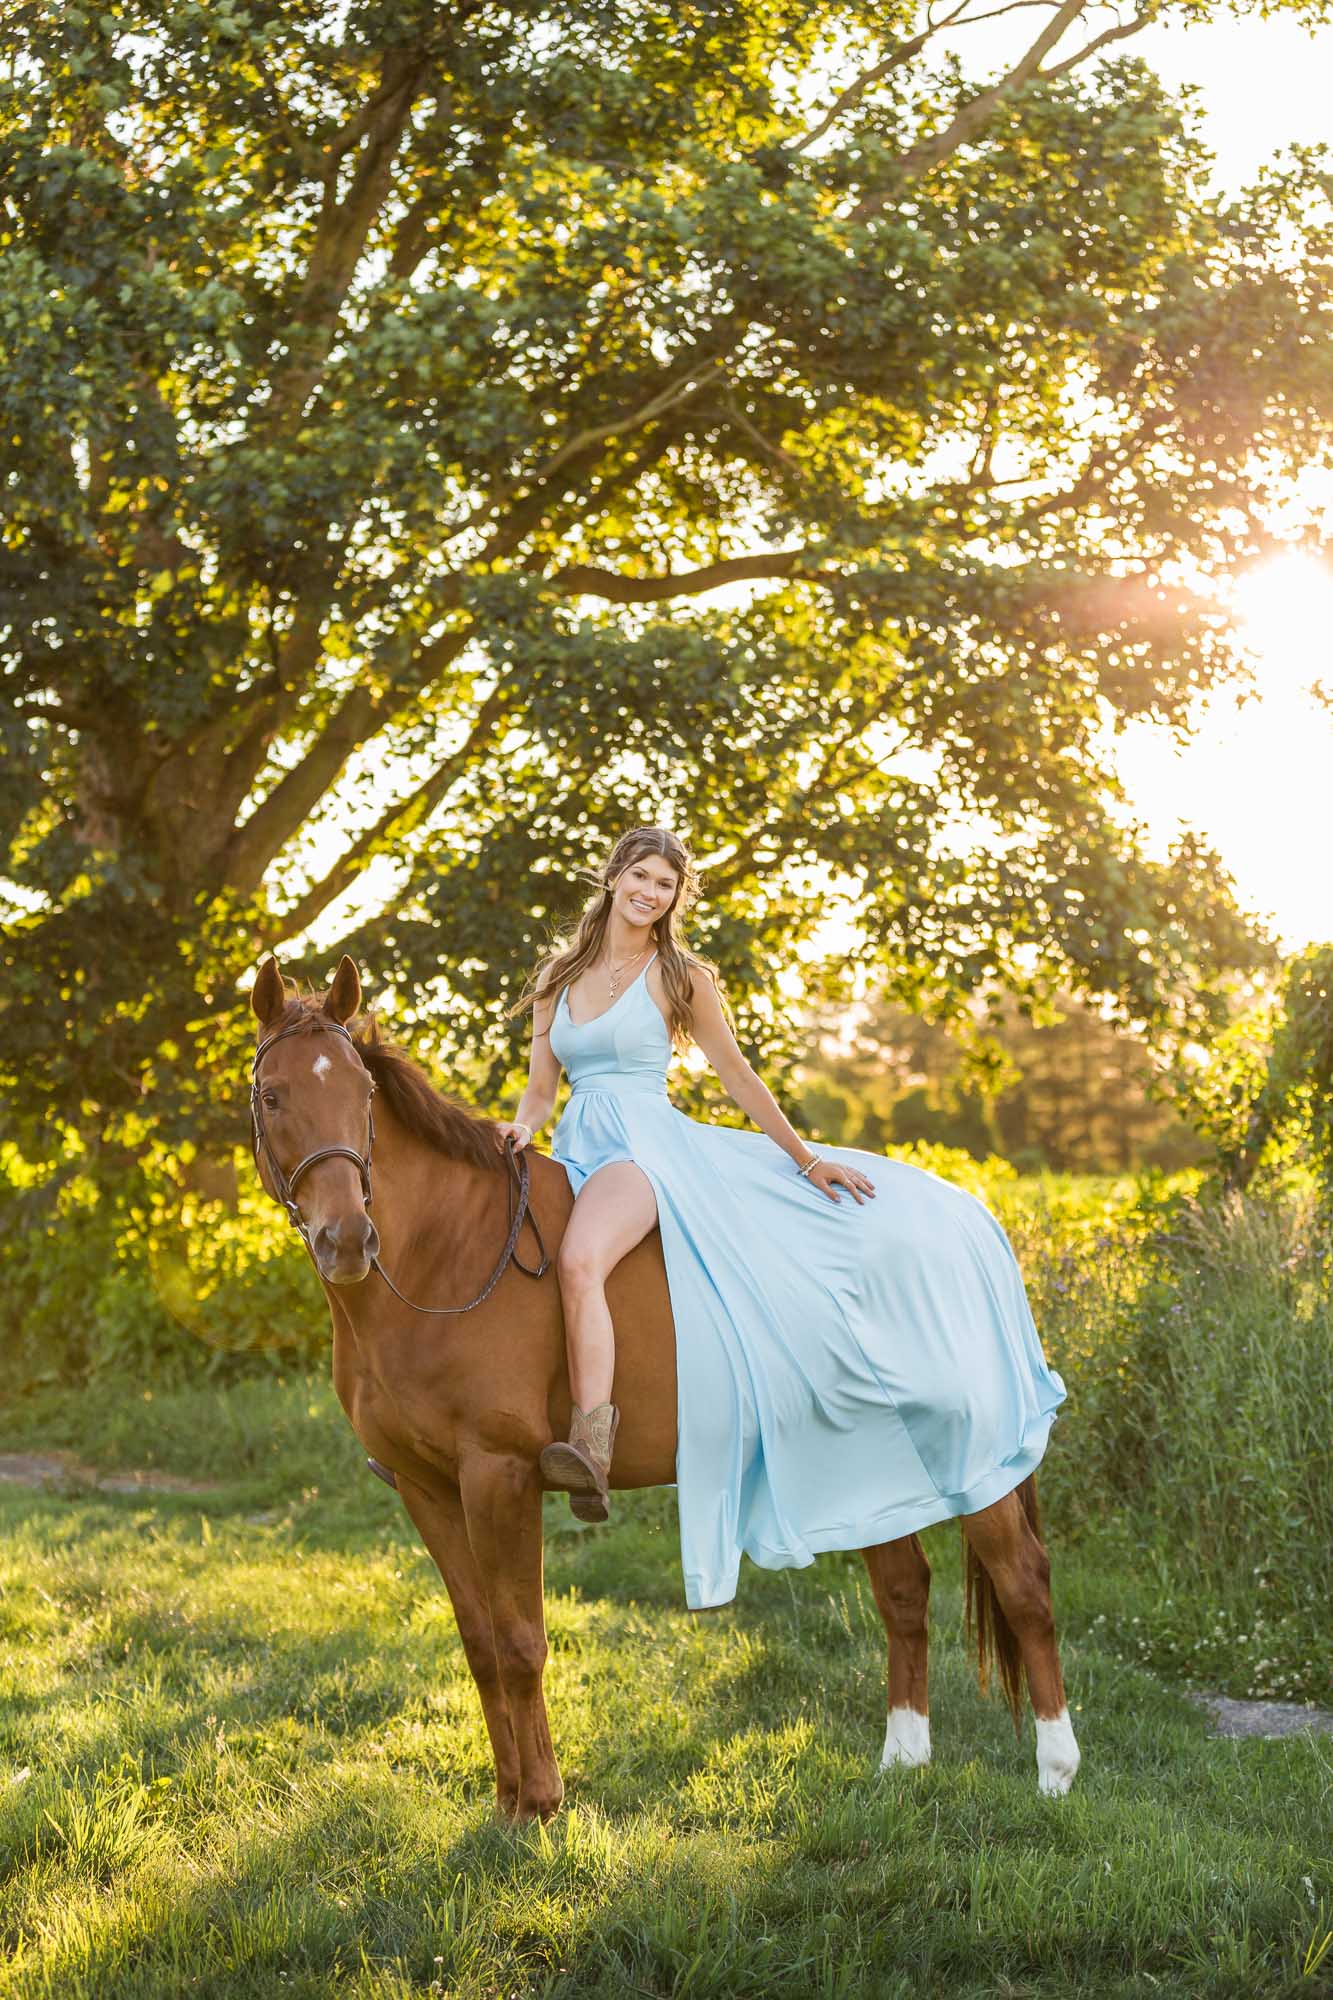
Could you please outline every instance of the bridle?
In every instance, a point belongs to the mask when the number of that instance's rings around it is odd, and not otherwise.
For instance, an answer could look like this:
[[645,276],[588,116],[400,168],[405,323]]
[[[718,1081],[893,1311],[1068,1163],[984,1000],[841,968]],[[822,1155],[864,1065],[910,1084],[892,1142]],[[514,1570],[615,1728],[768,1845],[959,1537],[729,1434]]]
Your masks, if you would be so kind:
[[[329,1158],[345,1158],[358,1167],[364,1204],[368,1210],[372,1201],[371,1159],[374,1140],[373,1098],[377,1089],[372,1078],[367,1108],[368,1128],[365,1155],[340,1144],[311,1151],[287,1176],[275,1158],[263,1121],[258,1070],[265,1054],[281,1040],[300,1034],[335,1033],[343,1037],[361,1061],[353,1036],[339,1022],[307,1019],[262,1038],[255,1051],[251,1073],[252,1150],[258,1171],[262,1155],[277,1196],[315,1263],[307,1226],[295,1196],[299,1183],[311,1168]],[[421,1306],[403,1296],[375,1255],[370,1264],[398,1300],[415,1312],[436,1315],[464,1314],[488,1297],[511,1261],[527,1276],[541,1278],[551,1265],[536,1218],[529,1208],[529,1167],[525,1154],[515,1159],[512,1133],[505,1138],[505,1161],[518,1186],[516,1209],[511,1181],[506,1182],[509,1233],[498,1263],[484,1288],[466,1305],[454,1307]],[[524,1220],[529,1220],[540,1251],[540,1262],[535,1269],[524,1264],[516,1251]]]

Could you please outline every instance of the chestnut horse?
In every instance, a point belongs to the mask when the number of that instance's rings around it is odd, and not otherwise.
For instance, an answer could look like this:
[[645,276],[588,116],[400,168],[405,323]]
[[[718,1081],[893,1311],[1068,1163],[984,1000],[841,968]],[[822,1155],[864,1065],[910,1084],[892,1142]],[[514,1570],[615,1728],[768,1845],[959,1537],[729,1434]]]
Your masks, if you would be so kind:
[[[255,1154],[263,1184],[286,1203],[323,1281],[333,1326],[333,1384],[357,1438],[392,1480],[447,1586],[494,1750],[498,1811],[515,1819],[553,1816],[564,1796],[545,1711],[541,1450],[567,1433],[571,1407],[557,1273],[519,1261],[534,1242],[558,1247],[574,1202],[563,1166],[528,1147],[520,1159],[531,1211],[506,1241],[515,1162],[500,1146],[492,1123],[439,1094],[408,1058],[369,1030],[348,1031],[361,999],[358,968],[345,956],[324,999],[289,997],[275,959],[264,962],[251,994],[260,1029],[254,1069]],[[995,1665],[1018,1731],[1024,1671],[1036,1718],[1039,1785],[1048,1794],[1067,1792],[1080,1758],[1067,1713],[1033,1476],[1003,1499],[963,1519],[968,1630],[975,1631],[981,1687]],[[677,1397],[674,1330],[659,1231],[655,1229],[610,1273],[606,1292],[616,1331],[615,1398],[623,1410],[610,1483],[619,1490],[666,1484],[675,1480]],[[930,1567],[916,1534],[861,1551],[888,1638],[888,1723],[880,1767],[928,1762],[927,1613]],[[432,1323],[421,1307],[450,1311]]]

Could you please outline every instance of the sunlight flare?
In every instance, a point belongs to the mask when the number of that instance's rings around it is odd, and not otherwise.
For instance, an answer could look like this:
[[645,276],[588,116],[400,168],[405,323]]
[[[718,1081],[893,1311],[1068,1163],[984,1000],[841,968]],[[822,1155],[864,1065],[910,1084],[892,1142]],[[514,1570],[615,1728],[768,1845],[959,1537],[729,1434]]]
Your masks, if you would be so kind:
[[1239,631],[1258,662],[1260,689],[1265,698],[1283,692],[1299,698],[1314,680],[1327,675],[1333,643],[1333,569],[1309,552],[1292,550],[1260,563],[1240,576],[1234,589]]

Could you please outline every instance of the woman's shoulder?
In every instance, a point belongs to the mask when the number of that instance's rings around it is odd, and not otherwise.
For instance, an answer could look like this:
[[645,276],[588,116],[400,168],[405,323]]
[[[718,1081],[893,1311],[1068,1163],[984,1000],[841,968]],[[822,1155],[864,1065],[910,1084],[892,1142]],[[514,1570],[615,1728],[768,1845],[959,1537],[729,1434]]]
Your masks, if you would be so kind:
[[559,982],[556,971],[557,961],[551,958],[539,966],[534,974],[534,1001],[549,1005],[553,997],[558,999]]
[[689,988],[689,996],[692,1004],[703,994],[720,991],[720,982],[715,968],[688,949],[682,952]]

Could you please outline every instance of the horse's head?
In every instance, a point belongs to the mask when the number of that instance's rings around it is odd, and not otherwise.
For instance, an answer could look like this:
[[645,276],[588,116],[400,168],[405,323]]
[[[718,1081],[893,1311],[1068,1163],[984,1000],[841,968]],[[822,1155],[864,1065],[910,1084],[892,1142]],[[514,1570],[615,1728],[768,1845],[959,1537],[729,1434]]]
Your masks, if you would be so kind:
[[344,955],[324,1001],[295,1002],[288,996],[276,958],[269,957],[257,976],[250,1000],[259,1025],[251,1091],[256,1163],[264,1186],[284,1204],[304,1235],[321,1278],[334,1285],[353,1285],[367,1278],[378,1251],[378,1235],[369,1213],[373,1083],[344,1026],[361,1005],[357,965]]

